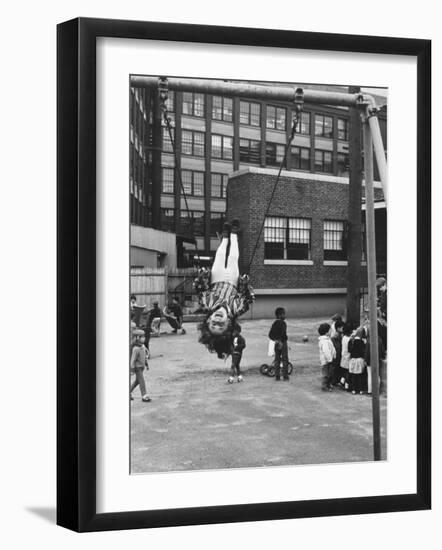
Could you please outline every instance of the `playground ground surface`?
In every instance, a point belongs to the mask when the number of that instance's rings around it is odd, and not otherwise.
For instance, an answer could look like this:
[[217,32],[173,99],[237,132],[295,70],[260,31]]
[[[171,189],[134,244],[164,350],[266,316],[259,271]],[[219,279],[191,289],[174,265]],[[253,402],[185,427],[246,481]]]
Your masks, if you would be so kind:
[[[288,319],[287,323],[289,339],[289,359],[294,365],[294,371],[288,382],[264,376],[259,371],[260,364],[272,361],[267,356],[269,320],[243,321],[242,332],[248,343],[242,358],[243,383],[227,384],[231,360],[225,363],[198,343],[196,323],[185,323],[186,335],[175,335],[164,322],[161,336],[150,340],[151,358],[145,376],[151,403],[142,403],[138,387],[134,392],[134,399],[131,403],[131,473],[260,467],[369,461],[373,459],[372,426],[372,401],[369,395],[354,395],[338,389],[331,392],[322,392],[320,386],[320,370],[318,358],[317,327],[323,319]],[[387,398],[380,396],[382,459],[386,458]],[[308,343],[302,341],[304,335],[308,336]]]

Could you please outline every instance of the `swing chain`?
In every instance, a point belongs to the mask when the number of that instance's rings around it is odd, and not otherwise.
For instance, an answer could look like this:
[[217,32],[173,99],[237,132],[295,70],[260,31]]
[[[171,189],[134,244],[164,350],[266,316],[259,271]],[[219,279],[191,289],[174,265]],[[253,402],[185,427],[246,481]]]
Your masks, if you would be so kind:
[[290,144],[293,140],[296,133],[296,129],[301,119],[301,116],[304,104],[304,92],[302,88],[298,88],[295,90],[294,103],[295,109],[293,119],[293,123],[291,133],[289,139]]

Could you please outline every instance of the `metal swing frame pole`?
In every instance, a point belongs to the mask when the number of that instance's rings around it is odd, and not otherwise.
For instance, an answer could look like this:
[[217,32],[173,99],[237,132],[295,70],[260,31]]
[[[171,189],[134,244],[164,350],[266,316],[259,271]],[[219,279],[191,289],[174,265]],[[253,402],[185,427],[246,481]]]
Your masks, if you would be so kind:
[[373,177],[373,144],[371,127],[369,121],[372,117],[363,115],[364,160],[366,205],[366,227],[368,283],[369,305],[369,315],[370,365],[372,372],[372,409],[373,431],[373,445],[374,461],[381,461],[380,411],[379,392],[379,366],[377,312],[376,279],[376,255],[375,232],[374,192]]

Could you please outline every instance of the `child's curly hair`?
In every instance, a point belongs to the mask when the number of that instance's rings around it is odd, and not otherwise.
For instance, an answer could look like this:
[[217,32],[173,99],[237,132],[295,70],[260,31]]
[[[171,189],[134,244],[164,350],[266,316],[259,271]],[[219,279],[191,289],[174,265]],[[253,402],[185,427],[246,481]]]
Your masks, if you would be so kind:
[[241,331],[241,328],[235,317],[231,319],[228,327],[224,334],[216,336],[211,333],[208,327],[208,320],[212,313],[212,311],[206,315],[205,319],[197,326],[200,332],[199,342],[205,345],[210,353],[217,353],[218,358],[222,359],[226,355],[230,355],[232,351],[233,339],[233,335],[234,331]]

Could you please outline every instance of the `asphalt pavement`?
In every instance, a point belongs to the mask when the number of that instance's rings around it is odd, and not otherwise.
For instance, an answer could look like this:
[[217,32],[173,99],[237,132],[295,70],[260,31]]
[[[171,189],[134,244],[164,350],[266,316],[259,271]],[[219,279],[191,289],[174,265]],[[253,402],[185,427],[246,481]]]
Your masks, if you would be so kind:
[[[373,457],[372,432],[372,401],[369,395],[354,395],[339,389],[329,392],[321,392],[317,335],[317,327],[323,319],[288,319],[289,357],[294,366],[294,371],[288,382],[264,376],[259,371],[260,364],[272,361],[267,355],[269,320],[242,321],[242,333],[248,343],[242,358],[243,383],[227,384],[230,371],[230,359],[226,362],[209,353],[198,341],[196,323],[186,323],[186,335],[170,333],[170,327],[162,325],[163,332],[160,337],[151,338],[149,368],[145,375],[151,403],[143,403],[138,389],[134,390],[134,399],[131,403],[131,473],[240,468],[370,461]],[[381,395],[381,437],[382,459],[387,459],[387,398]],[[305,335],[309,341],[302,342]]]

